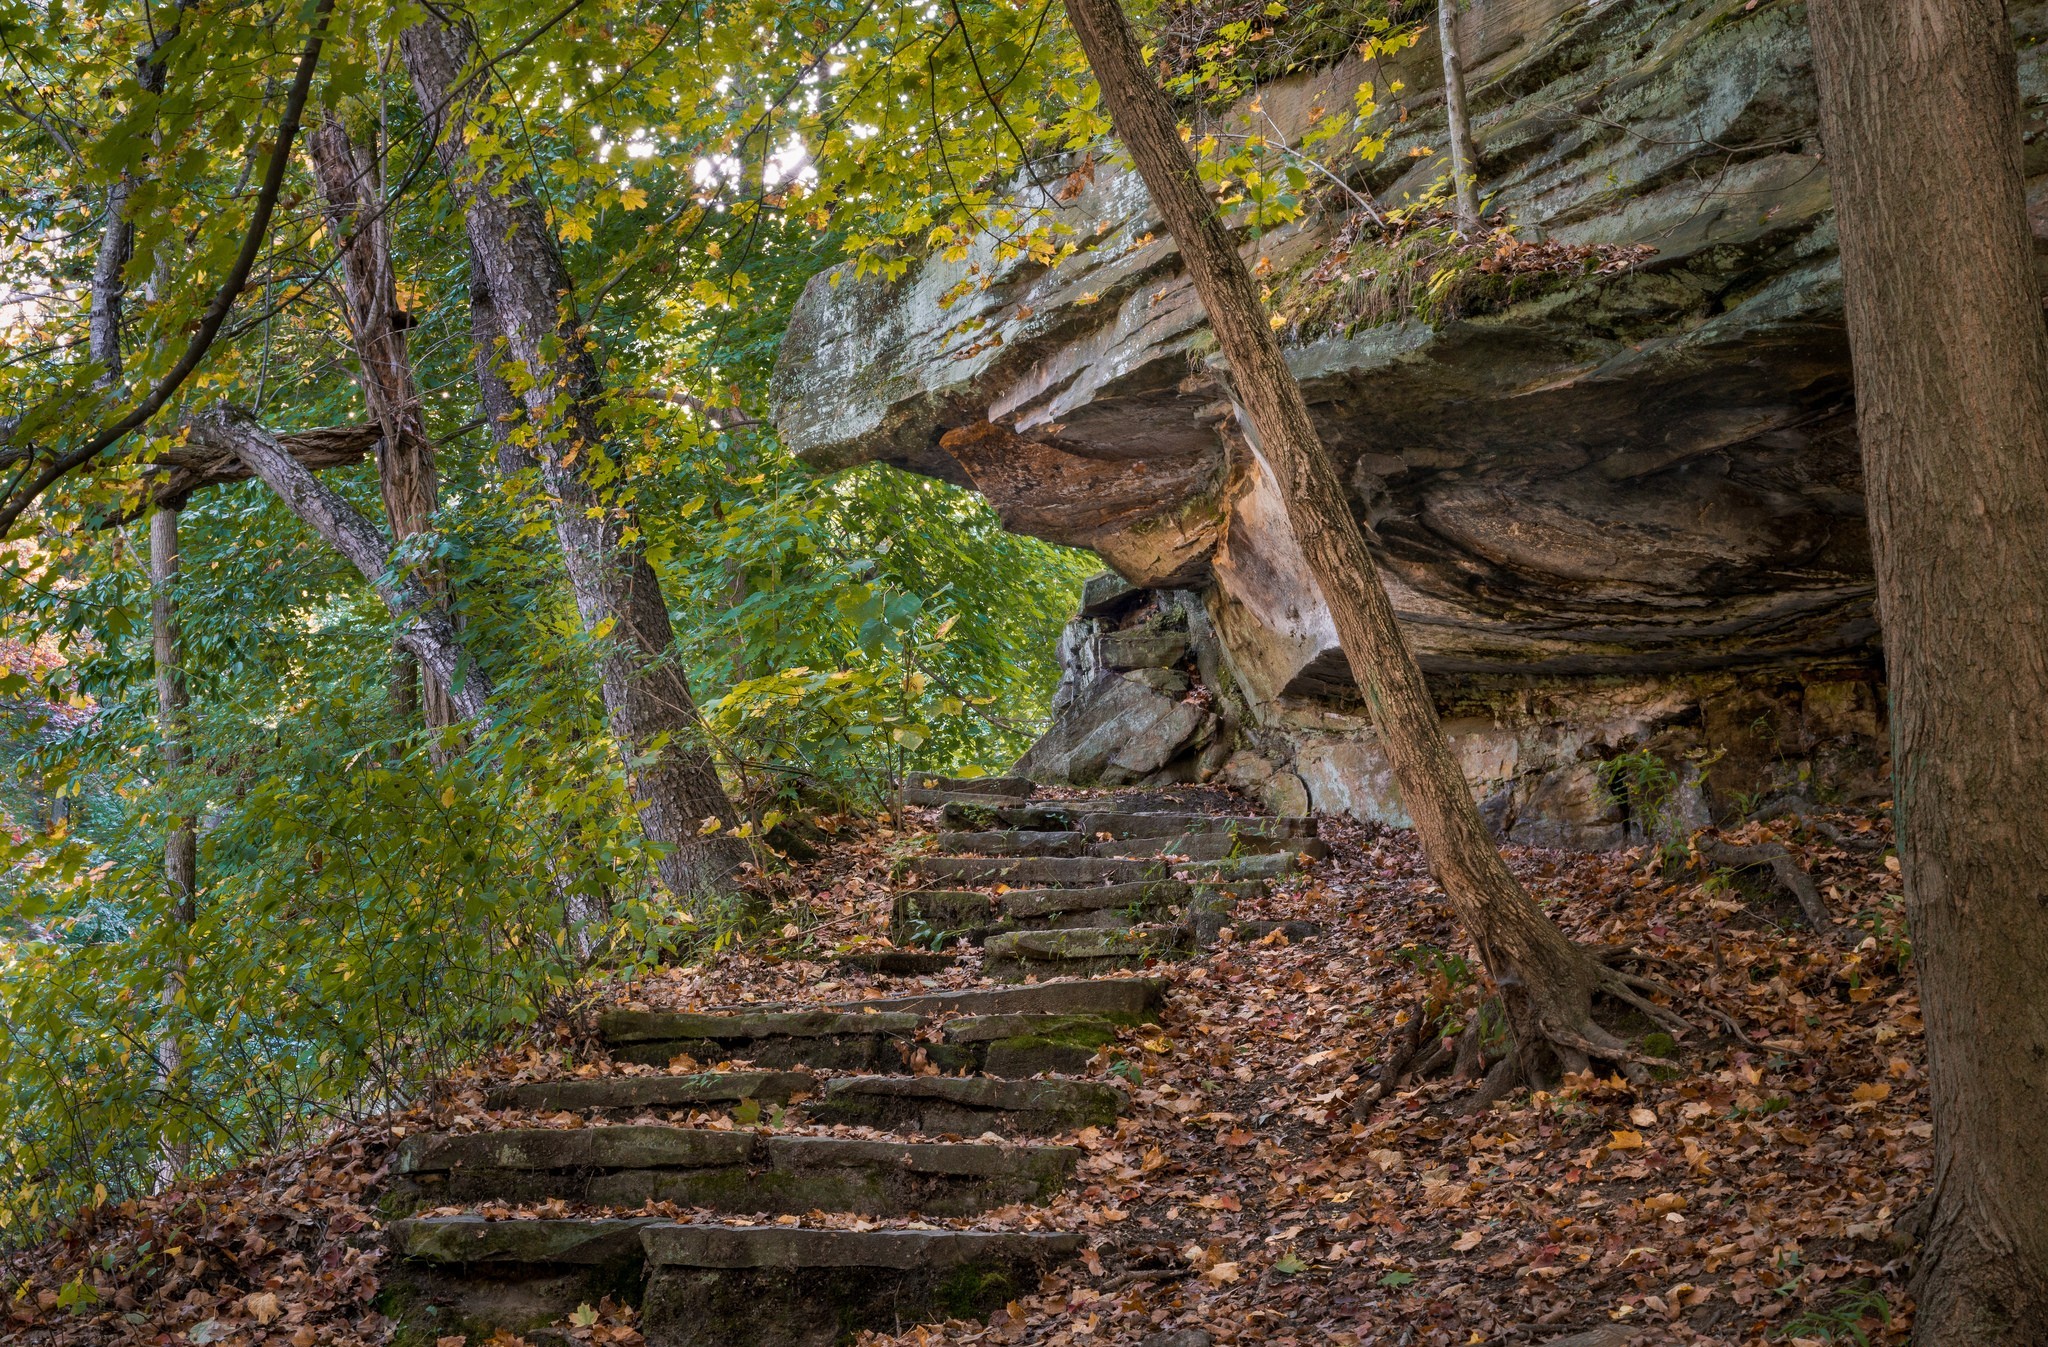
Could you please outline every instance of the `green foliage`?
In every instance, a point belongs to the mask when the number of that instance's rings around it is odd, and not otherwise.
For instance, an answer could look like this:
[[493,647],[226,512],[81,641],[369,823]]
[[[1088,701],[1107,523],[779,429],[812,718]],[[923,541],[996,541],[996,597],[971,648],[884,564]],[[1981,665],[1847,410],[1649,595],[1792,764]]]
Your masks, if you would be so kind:
[[1893,1316],[1892,1306],[1882,1291],[1864,1281],[1840,1290],[1827,1307],[1807,1310],[1780,1326],[1773,1335],[1774,1340],[1784,1342],[1803,1340],[1839,1345],[1853,1343],[1858,1347],[1867,1347],[1890,1327]]

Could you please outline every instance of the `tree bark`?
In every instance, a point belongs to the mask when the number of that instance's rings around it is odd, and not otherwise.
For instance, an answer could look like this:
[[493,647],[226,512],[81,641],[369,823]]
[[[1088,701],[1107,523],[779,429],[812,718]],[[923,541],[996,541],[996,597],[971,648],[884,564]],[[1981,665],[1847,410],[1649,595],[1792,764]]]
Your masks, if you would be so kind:
[[533,451],[515,435],[521,412],[520,402],[501,373],[503,329],[490,295],[489,280],[474,246],[469,249],[470,315],[475,366],[482,410],[494,446],[496,466],[502,479],[537,466]]
[[427,113],[441,162],[465,208],[467,230],[510,355],[531,377],[523,399],[539,438],[540,478],[554,502],[556,529],[585,632],[600,643],[600,678],[610,726],[633,764],[631,778],[645,834],[664,849],[659,868],[665,886],[681,898],[720,886],[747,855],[744,843],[723,830],[709,836],[702,830],[709,819],[730,825],[736,817],[705,746],[694,701],[674,656],[670,618],[655,573],[630,535],[638,532],[630,509],[607,499],[597,486],[608,457],[599,414],[605,390],[573,301],[573,285],[542,211],[525,183],[502,181],[495,166],[471,162],[465,134],[475,110],[461,83],[478,50],[469,30],[428,22],[406,30],[399,43],[418,101]]
[[1480,227],[1480,210],[1476,186],[1477,157],[1467,108],[1463,58],[1457,32],[1457,0],[1439,0],[1439,32],[1443,70],[1455,214],[1460,233],[1470,237]]
[[1579,1071],[1595,1056],[1626,1062],[1634,1054],[1591,1020],[1592,997],[1599,990],[1625,991],[1590,955],[1567,939],[1510,875],[1446,743],[1432,698],[1393,613],[1360,525],[1353,514],[1234,242],[1199,180],[1168,103],[1146,67],[1117,0],[1065,0],[1067,13],[1102,90],[1104,103],[1179,248],[1224,354],[1247,438],[1275,475],[1292,528],[1331,612],[1347,661],[1365,697],[1403,799],[1439,881],[1500,990],[1524,1073],[1541,1080],[1555,1066]]
[[[151,625],[159,736],[164,772],[174,790],[191,761],[188,694],[176,594],[180,571],[179,509],[157,507],[150,516]],[[182,812],[174,818],[166,837],[164,864],[170,922],[182,933],[196,921],[196,819]],[[188,956],[181,952],[167,974],[162,1002],[169,1027],[157,1044],[158,1086],[167,1099],[174,1099],[183,1087],[185,1045],[176,1025],[189,972]],[[173,1175],[183,1170],[190,1161],[189,1145],[174,1132],[165,1135],[162,1145],[164,1167]]]
[[210,446],[234,452],[305,522],[371,583],[400,627],[396,638],[443,691],[460,717],[487,723],[490,686],[482,672],[469,665],[449,616],[417,577],[388,569],[389,542],[375,526],[312,474],[278,438],[263,428],[246,409],[224,404],[191,418],[192,431]]
[[[406,340],[408,317],[398,305],[389,223],[384,207],[380,158],[374,149],[354,145],[341,121],[331,113],[308,134],[307,146],[324,204],[325,220],[339,250],[346,314],[359,364],[366,403],[383,433],[378,452],[379,482],[391,535],[397,545],[428,530],[437,502],[436,466]],[[429,729],[446,728],[459,718],[437,683],[428,679],[419,698]],[[402,652],[393,675],[394,709],[409,718],[416,665]],[[446,604],[447,582],[439,567],[415,562],[414,569],[426,589]]]
[[106,199],[106,218],[91,280],[88,337],[89,356],[102,366],[101,386],[111,386],[119,379],[123,366],[121,346],[125,292],[125,269],[132,255],[133,225],[125,216],[132,185],[126,174],[108,187]]
[[2048,835],[2040,813],[2048,792],[2048,748],[2037,719],[2048,698],[2048,344],[2027,216],[2013,34],[1998,0],[1921,0],[1909,6],[1814,0],[1809,9],[1825,151],[1834,197],[1890,700],[1897,835],[1924,1014],[1934,1128],[1933,1207],[1916,1272],[1914,1341],[1924,1347],[2016,1347],[2048,1341],[2048,998]]

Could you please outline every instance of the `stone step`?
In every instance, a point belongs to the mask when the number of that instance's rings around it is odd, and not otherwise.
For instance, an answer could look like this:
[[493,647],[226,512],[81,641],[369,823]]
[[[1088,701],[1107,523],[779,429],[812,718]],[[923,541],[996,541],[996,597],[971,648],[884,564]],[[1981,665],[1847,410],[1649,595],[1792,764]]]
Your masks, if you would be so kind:
[[1241,856],[1218,860],[1177,863],[1171,867],[1174,878],[1193,882],[1210,883],[1233,883],[1281,878],[1305,868],[1307,863],[1301,854],[1289,850],[1264,854]]
[[1101,1048],[1115,1041],[1121,1026],[1116,1020],[1099,1015],[1022,1012],[967,1016],[950,1020],[943,1027],[943,1043],[926,1047],[932,1061],[943,1070],[975,1069],[995,1078],[1021,1079],[1045,1074],[1068,1075],[1084,1071]]
[[1153,856],[1171,856],[1194,861],[1217,861],[1238,857],[1282,853],[1319,859],[1329,854],[1328,845],[1315,838],[1279,838],[1222,832],[1213,832],[1093,842],[1087,845],[1085,854],[1125,858],[1143,858]]
[[950,778],[926,773],[911,773],[906,780],[906,788],[936,791],[954,794],[1028,798],[1033,795],[1037,785],[1029,779],[1020,777],[996,777]]
[[862,951],[834,957],[835,965],[854,971],[892,977],[922,977],[945,971],[958,963],[954,955],[916,949],[887,949]]
[[1127,1101],[1123,1089],[1107,1083],[1071,1080],[1009,1080],[986,1077],[918,1076],[841,1077],[826,1082],[823,1097],[805,1105],[805,1116],[814,1122],[851,1124],[934,1135],[977,1136],[989,1130],[1006,1135],[1045,1135],[1089,1126],[1112,1127]]
[[788,1104],[794,1096],[818,1094],[818,1079],[804,1072],[729,1071],[660,1076],[605,1076],[526,1083],[492,1090],[487,1097],[488,1107],[546,1112],[605,1112],[658,1108],[737,1105],[749,1100],[770,1104]]
[[1064,1187],[1080,1152],[1062,1147],[887,1141],[675,1127],[626,1125],[560,1129],[507,1129],[483,1133],[408,1137],[394,1154],[391,1199],[414,1207],[485,1201],[520,1203],[556,1200],[630,1209],[654,1200],[739,1213],[799,1214],[813,1210],[888,1215],[966,1216],[1013,1202],[1043,1202]]
[[1025,804],[1026,796],[998,796],[967,792],[958,792],[906,787],[901,792],[903,803],[913,806],[947,808],[955,806],[985,808],[1018,808]]
[[1029,986],[930,992],[833,1005],[834,1011],[867,1006],[877,1012],[923,1016],[1032,1014],[1085,1015],[1128,1024],[1155,1022],[1165,1002],[1168,983],[1162,978],[1123,977],[1057,980]]
[[642,1231],[648,1279],[640,1326],[649,1347],[819,1347],[850,1341],[864,1328],[892,1332],[922,1321],[985,1316],[1036,1288],[1049,1267],[1080,1252],[1084,1237],[1065,1233],[922,1230],[847,1231],[798,1228],[653,1225]]
[[1155,960],[1185,958],[1194,944],[1186,927],[1151,927],[1131,929],[1093,926],[1060,929],[1013,931],[990,936],[984,944],[984,973],[991,978],[1018,980],[1034,974],[1091,973],[1143,966]]
[[977,945],[991,932],[1001,928],[1001,914],[995,899],[988,894],[972,890],[923,889],[899,891],[895,896],[891,915],[890,938],[898,943],[938,949],[961,939]]
[[925,856],[911,859],[907,864],[911,872],[927,883],[934,881],[965,887],[1005,884],[1015,887],[1119,883],[1167,877],[1167,866],[1157,860],[1132,860],[1092,857],[1044,857],[991,858],[948,856]]
[[936,851],[949,855],[1074,857],[1090,853],[1087,835],[1076,831],[1039,831],[1012,829],[985,831],[943,831],[936,835]]
[[477,1217],[439,1217],[396,1221],[388,1228],[394,1298],[404,1340],[531,1333],[558,1324],[580,1306],[606,1297],[645,1310],[640,1326],[649,1347],[823,1347],[861,1329],[885,1330],[965,1314],[984,1315],[1031,1289],[1050,1266],[1078,1254],[1086,1239],[1079,1234],[929,1230],[825,1230],[789,1227],[687,1225],[656,1219],[485,1220]]
[[1078,831],[1093,839],[1105,834],[1118,839],[1225,833],[1275,839],[1316,837],[1317,821],[1312,817],[1280,817],[1206,814],[1185,812],[1133,812],[1104,809],[1088,801],[1029,804],[1011,808],[972,801],[944,808],[941,821],[949,827],[969,832],[1014,829],[1033,831]]
[[914,1033],[921,1019],[915,1014],[814,1009],[810,1010],[709,1013],[611,1011],[599,1016],[599,1032],[615,1059],[662,1066],[683,1053],[702,1061],[745,1060],[763,1068],[811,1067],[836,1070],[870,1071],[899,1069],[905,1059],[900,1045]]
[[1017,889],[999,895],[996,901],[1002,916],[1019,924],[1054,923],[1064,918],[1122,912],[1136,917],[1168,911],[1184,906],[1195,891],[1194,886],[1174,880],[1154,880],[1086,888]]

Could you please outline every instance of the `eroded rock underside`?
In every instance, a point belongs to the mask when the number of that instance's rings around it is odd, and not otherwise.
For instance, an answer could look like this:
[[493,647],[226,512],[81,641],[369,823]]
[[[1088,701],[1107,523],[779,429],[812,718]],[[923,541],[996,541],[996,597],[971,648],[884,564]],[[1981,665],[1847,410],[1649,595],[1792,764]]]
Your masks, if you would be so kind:
[[[1324,438],[1347,483],[1469,775],[1500,826],[1521,841],[1600,846],[1622,838],[1627,820],[1595,782],[1597,763],[1643,746],[1691,769],[1704,809],[1726,816],[1776,797],[1854,798],[1884,789],[1880,656],[1826,166],[1820,152],[1803,8],[1778,2],[1489,0],[1464,16],[1483,194],[1524,240],[1654,248],[1628,269],[1500,286],[1427,319],[1383,301],[1394,250],[1323,212],[1247,241]],[[788,444],[820,468],[875,460],[974,487],[1014,530],[1094,550],[1139,593],[1097,605],[1069,630],[1061,722],[1022,766],[1040,780],[1204,779],[1223,770],[1290,807],[1299,791],[1315,809],[1400,822],[1400,804],[1270,477],[1238,432],[1225,372],[1178,259],[1133,174],[1106,162],[1064,203],[1026,192],[1083,246],[1051,268],[978,250],[961,260],[926,259],[895,281],[842,273],[814,281],[793,319],[776,379],[777,423]],[[1383,156],[1353,178],[1387,204],[1422,195],[1440,172],[1444,122],[1434,36],[1369,70],[1357,58],[1262,90],[1260,129],[1298,136],[1316,107],[1339,106],[1370,76],[1399,120]],[[2041,47],[2048,5],[2014,6],[2038,232],[2048,220]]]

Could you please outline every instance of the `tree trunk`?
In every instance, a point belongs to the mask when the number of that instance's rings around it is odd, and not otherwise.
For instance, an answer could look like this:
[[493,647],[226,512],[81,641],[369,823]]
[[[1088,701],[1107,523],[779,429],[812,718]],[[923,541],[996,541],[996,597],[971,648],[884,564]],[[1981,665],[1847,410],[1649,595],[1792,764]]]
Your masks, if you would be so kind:
[[1350,668],[1365,693],[1375,726],[1435,875],[1498,985],[1516,1037],[1520,1068],[1539,1079],[1554,1065],[1581,1070],[1593,1055],[1626,1061],[1627,1047],[1593,1023],[1590,1004],[1609,976],[1538,908],[1508,871],[1444,739],[1433,701],[1393,613],[1370,552],[1267,320],[1256,288],[1179,135],[1171,107],[1146,68],[1117,0],[1065,0],[1068,14],[1096,77],[1113,121],[1182,253],[1228,364],[1246,435],[1278,481],[1289,521],[1330,610]]
[[[383,435],[378,454],[380,487],[391,534],[397,544],[428,530],[438,500],[434,455],[408,350],[408,316],[399,308],[388,218],[384,209],[380,159],[376,151],[353,144],[340,120],[331,113],[308,135],[307,146],[324,204],[325,221],[340,250],[346,313],[360,368],[366,402]],[[460,718],[437,684],[428,679],[419,700],[429,729],[445,728]],[[410,718],[415,664],[403,651],[393,675],[394,710]],[[425,588],[445,605],[448,589],[440,567],[417,563],[414,568]]]
[[122,370],[121,342],[125,293],[125,269],[132,253],[133,227],[125,215],[132,184],[126,174],[108,187],[106,199],[106,218],[91,281],[88,338],[89,356],[102,366],[101,386],[110,386],[118,380]]
[[191,419],[194,434],[213,447],[232,451],[304,521],[371,583],[400,627],[396,641],[411,653],[463,719],[488,721],[489,682],[483,674],[468,663],[453,625],[444,610],[417,577],[387,569],[390,544],[377,528],[302,464],[244,408],[223,404]]
[[[183,661],[182,634],[175,601],[180,568],[178,531],[179,509],[159,507],[150,516],[151,625],[160,746],[165,775],[173,790],[183,786],[178,779],[190,765],[189,700]],[[196,920],[196,825],[189,813],[174,818],[166,838],[164,863],[170,922],[180,933],[188,930]],[[185,1047],[177,1023],[189,972],[189,955],[181,952],[167,975],[162,999],[168,1027],[158,1044],[158,1084],[167,1101],[175,1099],[183,1087]],[[190,1158],[189,1145],[174,1129],[163,1136],[162,1151],[164,1167],[172,1176],[186,1168]]]
[[2004,7],[1995,0],[1922,0],[1910,6],[1815,0],[1809,9],[1826,157],[1835,200],[1863,462],[1890,691],[1897,834],[1925,1022],[1935,1139],[1932,1212],[1916,1272],[1915,1342],[1926,1347],[2016,1347],[2048,1341],[2048,1003],[2042,972],[2048,965],[2048,835],[2040,814],[2048,793],[2048,748],[2037,719],[2048,698],[2048,341],[2027,218],[2014,46]]
[[682,670],[675,662],[670,618],[657,578],[639,545],[626,539],[638,531],[630,509],[607,500],[596,488],[608,456],[598,417],[605,390],[574,305],[572,284],[544,215],[525,184],[502,182],[494,165],[471,163],[464,133],[475,110],[460,81],[477,52],[470,31],[428,22],[405,31],[400,45],[419,103],[427,111],[440,159],[465,208],[468,233],[510,355],[532,377],[523,399],[539,438],[540,476],[555,504],[556,529],[584,629],[599,644],[602,691],[612,730],[633,763],[631,777],[644,832],[664,849],[659,868],[664,884],[681,899],[719,886],[747,855],[745,845],[726,830],[709,836],[702,830],[709,819],[731,824],[736,818],[703,740],[697,712]]
[[469,250],[470,315],[480,402],[495,451],[496,466],[502,479],[537,466],[533,451],[515,435],[521,412],[520,403],[498,368],[503,358],[500,344],[503,334],[481,260],[473,246]]
[[1477,159],[1467,107],[1463,57],[1457,34],[1457,0],[1439,0],[1439,28],[1455,212],[1459,231],[1466,237],[1476,233],[1480,225],[1480,211],[1476,186]]

